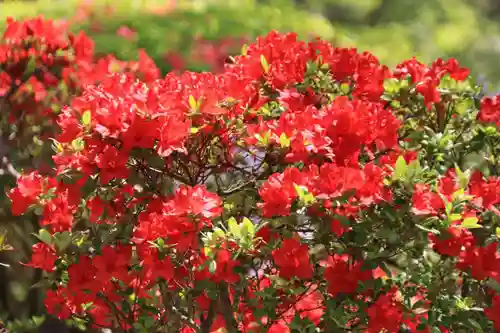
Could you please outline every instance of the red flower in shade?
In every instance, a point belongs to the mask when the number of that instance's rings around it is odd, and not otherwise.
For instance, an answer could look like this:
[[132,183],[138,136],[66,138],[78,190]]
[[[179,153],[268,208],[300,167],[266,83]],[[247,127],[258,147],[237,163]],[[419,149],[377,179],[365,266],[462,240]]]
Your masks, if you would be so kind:
[[485,314],[488,319],[492,321],[493,321],[494,325],[496,331],[500,331],[500,295],[495,295],[492,300],[492,304],[490,308],[485,309]]
[[53,315],[62,320],[67,319],[73,314],[77,312],[77,307],[72,300],[71,294],[67,290],[63,289],[59,289],[55,291],[49,289],[46,294],[46,297],[44,301],[45,308],[46,308],[48,313]]
[[332,219],[330,224],[332,232],[338,237],[341,237],[344,233],[350,229],[351,228],[343,224],[342,223],[340,220],[336,219]]
[[234,267],[240,266],[240,263],[232,258],[232,252],[225,249],[218,249],[215,260],[216,262],[216,270],[214,273],[212,278],[215,282],[224,281],[228,283],[237,283],[240,279],[239,275],[234,272]]
[[435,251],[442,255],[452,256],[454,257],[459,256],[462,250],[473,242],[473,237],[471,233],[467,230],[456,226],[451,226],[453,227],[448,228],[447,232],[444,232],[440,235],[430,234],[429,237]]
[[328,291],[334,296],[340,293],[353,293],[357,290],[359,283],[368,280],[372,277],[372,270],[362,270],[363,262],[356,262],[350,263],[349,257],[346,255],[336,255],[329,258],[327,262],[326,262],[325,277],[328,283]]
[[389,292],[378,297],[375,303],[367,309],[369,319],[367,333],[378,333],[382,331],[390,333],[398,333],[403,319],[403,312],[401,304],[396,299],[397,288],[392,288]]
[[283,241],[280,248],[273,251],[272,253],[274,261],[279,268],[279,274],[284,278],[290,279],[294,277],[305,279],[309,279],[312,277],[313,271],[309,255],[309,247],[305,244],[301,244],[296,238],[290,238]]

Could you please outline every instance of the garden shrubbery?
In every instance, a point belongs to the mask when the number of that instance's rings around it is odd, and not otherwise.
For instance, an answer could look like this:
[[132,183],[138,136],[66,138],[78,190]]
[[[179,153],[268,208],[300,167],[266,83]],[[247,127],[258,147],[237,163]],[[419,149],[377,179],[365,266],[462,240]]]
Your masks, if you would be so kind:
[[[321,38],[303,42],[296,34],[271,32],[253,42],[216,73],[172,72],[159,79],[158,69],[144,53],[140,62],[118,66],[117,60],[79,52],[77,40],[92,43],[85,35],[58,34],[54,24],[40,19],[9,23],[2,47],[7,66],[22,67],[21,85],[15,87],[35,105],[27,108],[35,117],[16,112],[7,93],[17,79],[3,73],[1,90],[7,106],[1,110],[19,128],[25,123],[42,128],[49,122],[50,133],[39,138],[41,145],[53,146],[52,167],[21,173],[9,194],[13,215],[33,215],[38,226],[30,262],[23,263],[44,273],[38,284],[46,290],[45,305],[47,312],[78,327],[110,328],[117,332],[363,332],[476,332],[500,329],[500,254],[497,249],[500,232],[499,205],[500,103],[497,97],[485,97],[468,73],[455,59],[437,59],[428,66],[412,58],[389,70],[371,53],[336,47]],[[10,41],[20,37],[29,61],[10,55],[19,45]],[[37,31],[42,32],[41,47],[24,47]],[[45,70],[49,56],[64,59],[57,69]],[[37,73],[53,72],[54,78],[49,85]],[[49,118],[45,115],[47,100],[56,103]],[[73,88],[67,71],[79,79]],[[60,86],[69,91],[58,100]]]

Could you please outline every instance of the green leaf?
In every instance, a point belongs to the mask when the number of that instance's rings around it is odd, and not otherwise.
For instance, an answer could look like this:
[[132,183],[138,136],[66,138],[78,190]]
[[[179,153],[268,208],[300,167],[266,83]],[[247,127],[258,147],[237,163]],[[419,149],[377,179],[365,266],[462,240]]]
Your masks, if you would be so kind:
[[261,54],[260,59],[260,61],[265,73],[268,73],[269,71],[269,65],[264,55]]
[[290,146],[290,140],[284,132],[280,135],[280,145],[282,148],[286,148]]
[[419,224],[415,224],[416,227],[426,232],[428,232],[438,235],[440,234],[440,231],[436,229],[432,228],[429,228]]
[[91,112],[88,110],[84,112],[82,116],[82,124],[85,126],[89,126],[91,123]]
[[6,230],[0,234],[0,251],[8,251],[13,249],[12,246],[6,243],[7,230]]
[[246,44],[245,43],[242,47],[241,54],[244,56],[246,56],[248,51],[249,46]]
[[240,227],[241,235],[242,237],[253,239],[255,235],[256,232],[254,223],[249,219],[245,217],[244,217]]
[[39,240],[49,245],[52,244],[52,235],[45,229],[40,229],[38,234],[36,235]]
[[53,148],[54,152],[59,153],[63,152],[64,149],[61,143],[60,143],[56,140],[52,138],[50,139],[53,141],[52,150]]
[[469,182],[470,172],[471,171],[462,172],[462,171],[457,164],[457,166],[455,166],[455,168],[458,180],[459,180],[459,184],[460,188],[467,188]]
[[384,89],[387,93],[393,94],[399,92],[399,91],[401,88],[401,84],[399,80],[394,78],[390,78],[392,79],[387,79],[385,80],[383,85]]
[[466,218],[462,221],[461,226],[468,229],[482,228],[483,226],[477,223],[479,221],[477,217],[469,217],[467,218]]
[[406,174],[408,180],[412,179],[420,174],[422,169],[419,161],[418,158],[417,159],[412,161],[408,166]]
[[217,268],[217,264],[216,261],[212,260],[213,261],[210,261],[209,265],[208,269],[209,267],[209,272],[212,274],[214,274]]
[[242,234],[241,233],[240,227],[234,217],[231,217],[228,221],[228,227],[229,231],[234,237],[238,239],[241,238]]
[[343,94],[347,94],[349,93],[351,88],[350,89],[350,85],[346,83],[342,83],[340,86],[340,89]]
[[190,94],[189,99],[189,105],[192,110],[197,110],[198,108],[198,103],[192,94],[191,96]]
[[71,235],[70,233],[66,231],[67,232],[57,233],[54,236],[55,244],[58,249],[58,250],[63,251],[71,244],[72,238],[71,240]]
[[269,141],[271,133],[270,131],[266,131],[263,135],[263,136],[257,133],[256,135],[255,133],[255,138],[257,138],[257,139],[262,146],[267,146],[269,143]]
[[294,187],[300,202],[303,206],[308,206],[313,203],[315,199],[314,195],[310,193],[306,187],[297,185],[298,184],[294,184]]
[[496,235],[499,239],[500,237],[500,227],[497,227],[496,230]]
[[225,233],[222,229],[218,228],[214,228],[214,232],[213,230],[214,235],[218,238],[225,238]]
[[475,332],[480,333],[484,332],[483,331],[483,329],[480,323],[479,323],[474,319],[470,317],[466,319],[468,320],[468,322],[475,330]]
[[395,168],[393,176],[393,180],[401,180],[406,174],[408,166],[407,165],[405,160],[403,156],[400,156],[397,160],[395,166]]
[[24,75],[31,75],[34,71],[36,67],[36,62],[37,60],[35,56],[31,56],[28,61],[27,66],[26,64]]
[[72,141],[71,144],[72,147],[75,152],[78,152],[84,149],[85,144],[83,139],[81,138],[77,138]]

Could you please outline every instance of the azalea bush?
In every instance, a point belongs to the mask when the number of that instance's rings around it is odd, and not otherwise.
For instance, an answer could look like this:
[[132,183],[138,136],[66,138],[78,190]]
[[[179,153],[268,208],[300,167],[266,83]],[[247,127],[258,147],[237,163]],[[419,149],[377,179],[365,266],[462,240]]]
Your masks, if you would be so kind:
[[[118,61],[112,55],[97,59],[94,55],[94,42],[83,32],[76,34],[69,32],[65,24],[39,18],[21,20],[7,19],[5,31],[0,41],[0,94],[2,105],[1,121],[4,138],[3,144],[16,149],[10,158],[14,159],[27,158],[29,163],[42,152],[42,148],[54,134],[54,126],[59,112],[63,105],[70,103],[72,96],[79,93],[82,86],[98,82],[111,72],[130,72],[147,82],[159,78],[159,71],[143,50],[137,62],[128,63]],[[19,149],[29,152],[24,154]]]
[[[5,266],[0,267],[1,295],[0,312],[19,318],[27,314],[38,314],[38,290],[27,290],[40,278],[14,263],[25,259],[34,240],[28,235],[39,228],[36,217],[29,215],[16,219],[10,214],[11,206],[4,190],[15,187],[17,178],[22,174],[35,170],[43,174],[53,174],[51,156],[53,152],[51,139],[58,132],[57,119],[61,108],[70,102],[73,96],[79,94],[83,86],[101,81],[109,72],[121,72],[136,76],[147,82],[159,78],[159,71],[149,57],[142,51],[138,62],[120,62],[112,56],[97,58],[94,54],[94,43],[82,32],[75,34],[71,33],[66,25],[41,18],[22,20],[7,19],[5,30],[0,39],[0,156],[0,182],[2,189],[0,211],[2,222],[0,229],[0,263]],[[7,253],[2,251],[9,249],[11,245],[6,243],[6,238],[17,250]]]
[[57,116],[58,134],[53,137],[55,174],[47,177],[38,172],[24,173],[9,194],[13,213],[35,212],[41,224],[29,266],[45,271],[42,283],[47,289],[45,305],[48,312],[79,327],[109,328],[116,332],[402,332],[479,332],[500,329],[500,254],[497,249],[500,226],[499,211],[500,97],[485,98],[458,61],[438,59],[428,66],[412,58],[390,70],[369,53],[337,47],[319,39],[304,43],[294,34],[270,33],[249,46],[218,74],[185,72],[148,82],[120,73],[110,74],[99,83],[86,86]]

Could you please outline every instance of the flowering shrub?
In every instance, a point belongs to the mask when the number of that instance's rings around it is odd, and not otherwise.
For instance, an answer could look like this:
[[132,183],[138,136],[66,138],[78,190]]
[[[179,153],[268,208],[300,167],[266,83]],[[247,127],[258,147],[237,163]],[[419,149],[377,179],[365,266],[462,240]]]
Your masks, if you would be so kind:
[[[159,71],[143,51],[137,63],[122,63],[110,56],[95,62],[93,42],[82,32],[76,35],[69,33],[65,24],[39,18],[20,21],[7,19],[5,32],[0,40],[0,97],[2,111],[0,121],[4,138],[2,144],[16,151],[8,157],[15,160],[17,166],[22,167],[32,163],[33,156],[51,152],[47,139],[53,136],[55,122],[62,106],[70,102],[72,95],[77,94],[83,86],[101,81],[110,71],[131,72],[148,81],[158,78]],[[44,146],[49,148],[44,150]]]
[[146,83],[124,74],[112,74],[97,85],[88,85],[56,119],[61,132],[55,138],[55,177],[44,177],[36,172],[21,176],[10,195],[14,215],[31,209],[40,216],[41,229],[29,265],[44,271],[48,288],[45,303],[48,312],[78,325],[109,328],[125,332],[368,332],[478,332],[500,327],[500,254],[497,249],[500,226],[499,211],[499,108],[497,98],[483,98],[469,77],[469,72],[454,60],[437,60],[428,67],[414,59],[403,62],[391,71],[370,54],[335,47],[323,41],[301,42],[292,34],[271,33],[251,45],[219,74],[186,72]]
[[[0,277],[2,283],[0,290],[0,311],[18,319],[26,315],[38,314],[37,310],[42,304],[37,302],[39,291],[35,289],[25,291],[28,296],[24,299],[15,296],[12,285],[29,286],[37,282],[39,272],[28,272],[14,263],[24,259],[33,242],[29,234],[40,227],[32,214],[17,218],[10,217],[11,203],[5,195],[5,190],[14,187],[22,169],[26,173],[36,170],[41,174],[53,175],[51,156],[53,142],[49,139],[55,136],[58,130],[57,121],[59,112],[63,105],[70,103],[73,96],[80,93],[83,86],[101,81],[109,72],[121,72],[136,76],[147,82],[158,78],[159,71],[146,54],[142,51],[138,62],[121,62],[110,56],[98,59],[94,56],[93,41],[81,32],[77,34],[69,33],[66,26],[60,22],[36,18],[18,21],[11,19],[7,20],[4,33],[0,37],[0,184],[4,190],[0,196],[0,213],[2,220],[0,227]],[[5,243],[8,230],[7,242],[15,246],[17,251],[3,252],[10,247]]]

